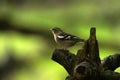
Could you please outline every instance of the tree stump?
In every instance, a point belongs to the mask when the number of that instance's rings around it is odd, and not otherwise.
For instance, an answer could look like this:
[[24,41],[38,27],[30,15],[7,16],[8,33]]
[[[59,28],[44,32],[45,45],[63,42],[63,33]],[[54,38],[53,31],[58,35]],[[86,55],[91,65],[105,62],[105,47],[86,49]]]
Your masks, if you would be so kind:
[[[116,72],[114,72],[115,69],[120,66],[120,64],[118,60],[120,60],[120,54],[113,55],[105,58],[105,59],[101,61],[99,55],[99,51],[98,42],[96,38],[96,30],[93,26],[93,28],[91,28],[90,32],[90,36],[88,40],[86,40],[82,48],[78,50],[76,55],[73,54],[67,50],[61,49],[55,49],[52,56],[52,60],[56,61],[57,62],[63,66],[66,70],[68,72],[69,76],[67,76],[65,80],[120,80],[120,74]],[[110,65],[113,64],[115,65]]]

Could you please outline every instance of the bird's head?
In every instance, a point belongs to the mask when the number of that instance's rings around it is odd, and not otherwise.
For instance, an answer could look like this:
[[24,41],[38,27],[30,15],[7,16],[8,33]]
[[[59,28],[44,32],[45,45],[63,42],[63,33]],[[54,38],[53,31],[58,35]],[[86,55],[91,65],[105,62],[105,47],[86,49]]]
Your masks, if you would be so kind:
[[62,32],[63,32],[60,28],[56,27],[53,28],[49,30],[53,31],[51,32],[57,34],[58,34]]

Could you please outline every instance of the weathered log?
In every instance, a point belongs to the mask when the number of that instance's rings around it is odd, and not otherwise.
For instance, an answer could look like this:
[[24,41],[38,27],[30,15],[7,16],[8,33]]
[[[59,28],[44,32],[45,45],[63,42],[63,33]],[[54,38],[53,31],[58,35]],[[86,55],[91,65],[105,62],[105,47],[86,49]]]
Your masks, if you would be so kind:
[[74,54],[71,53],[67,50],[59,49],[55,49],[55,50],[52,56],[52,59],[60,64],[66,69],[70,76],[71,75],[73,74],[73,67],[75,62],[75,58],[76,58]]
[[[75,55],[71,53],[67,50],[59,49],[55,49],[54,53],[53,54],[52,59],[60,64],[66,69],[69,74],[69,75],[67,78],[66,76],[66,80],[120,80],[120,74],[113,71],[112,70],[116,69],[120,65],[117,60],[120,60],[120,57],[118,57],[118,54],[116,58],[118,59],[114,59],[115,62],[111,61],[117,66],[111,66],[107,65],[109,62],[110,64],[110,62],[106,60],[106,59],[102,61],[103,63],[101,64],[101,61],[99,55],[99,51],[98,42],[96,38],[96,30],[95,28],[91,28],[90,32],[90,36],[88,40],[86,40],[82,48],[78,50],[77,55]],[[116,61],[118,63],[115,63]],[[113,67],[113,69],[110,68]],[[106,68],[107,66],[107,70]]]
[[120,59],[120,54],[118,53],[116,53],[116,54],[108,56],[109,57],[104,58],[101,62],[103,66],[104,70],[109,70],[113,71],[117,68],[120,67],[120,61],[119,63]]

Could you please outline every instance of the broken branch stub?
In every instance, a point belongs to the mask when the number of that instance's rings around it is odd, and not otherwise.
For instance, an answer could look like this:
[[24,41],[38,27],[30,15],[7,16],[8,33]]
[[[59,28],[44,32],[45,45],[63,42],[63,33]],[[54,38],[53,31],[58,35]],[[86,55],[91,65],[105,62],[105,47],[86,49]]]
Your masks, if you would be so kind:
[[[102,61],[102,65],[101,62],[99,55],[99,51],[98,42],[96,38],[96,30],[93,26],[90,31],[90,35],[89,39],[85,41],[83,47],[77,51],[77,55],[75,55],[71,53],[67,50],[61,49],[55,49],[55,50],[52,56],[52,59],[62,65],[66,70],[69,74],[68,78],[67,76],[66,79],[67,80],[120,80],[120,74],[113,71],[116,69],[116,68],[120,66],[119,59],[120,61],[120,56],[118,55],[113,56],[109,57],[108,57]],[[111,66],[111,61],[114,64],[112,65]]]

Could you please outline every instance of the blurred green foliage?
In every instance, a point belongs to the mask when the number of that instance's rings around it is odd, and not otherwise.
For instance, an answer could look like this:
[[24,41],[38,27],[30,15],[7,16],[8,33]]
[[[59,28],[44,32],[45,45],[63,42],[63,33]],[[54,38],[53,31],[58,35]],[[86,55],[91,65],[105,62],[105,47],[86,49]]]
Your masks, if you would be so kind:
[[[13,72],[9,78],[9,80],[49,80],[63,80],[66,76],[67,74],[63,67],[56,63],[51,60],[52,52],[56,46],[56,44],[54,44],[52,35],[49,30],[51,28],[56,26],[61,27],[65,31],[74,34],[83,38],[88,39],[90,27],[96,27],[97,31],[97,38],[99,43],[100,55],[101,59],[111,54],[119,53],[120,43],[120,36],[119,38],[120,30],[120,14],[120,4],[119,6],[120,1],[118,0],[91,0],[93,1],[85,0],[65,0],[67,1],[61,0],[34,0],[36,1],[28,0],[14,0],[10,2],[8,1],[10,0],[4,0],[6,1],[1,1],[0,6],[0,18],[8,18],[11,24],[19,28],[25,29],[29,29],[39,31],[43,31],[48,32],[47,35],[51,35],[49,38],[43,34],[37,35],[33,34],[29,35],[22,34],[18,32],[12,30],[8,31],[1,31],[0,34],[0,55],[1,61],[6,55],[6,49],[9,48],[13,50],[14,51],[13,55],[18,59],[28,60],[27,61],[30,67],[28,68],[24,68],[13,71]],[[78,45],[74,47],[69,49],[72,52],[76,53],[77,49],[79,49],[80,45]],[[120,71],[119,69],[115,71]]]

